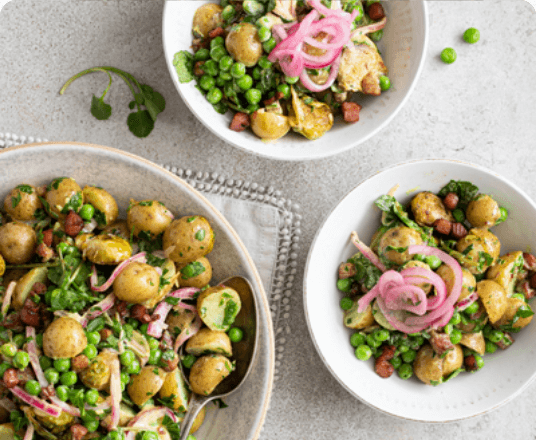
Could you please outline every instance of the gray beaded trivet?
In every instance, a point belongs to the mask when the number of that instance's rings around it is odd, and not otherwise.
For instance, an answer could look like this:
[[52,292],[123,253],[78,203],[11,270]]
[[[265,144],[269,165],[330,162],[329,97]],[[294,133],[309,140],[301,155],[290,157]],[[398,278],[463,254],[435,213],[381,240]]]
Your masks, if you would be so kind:
[[[299,206],[291,201],[282,197],[282,192],[270,186],[266,188],[255,183],[238,179],[227,178],[214,172],[197,172],[168,165],[159,165],[183,179],[199,192],[218,194],[241,200],[247,200],[270,205],[278,210],[280,217],[280,223],[278,253],[272,280],[272,291],[269,297],[275,336],[276,357],[274,381],[279,378],[279,369],[283,357],[286,338],[291,331],[289,323],[290,313],[290,302],[294,280],[297,273],[297,260],[301,231],[300,227],[302,216],[297,213]],[[0,132],[0,149],[20,145],[32,143],[47,142],[46,139],[18,135]]]

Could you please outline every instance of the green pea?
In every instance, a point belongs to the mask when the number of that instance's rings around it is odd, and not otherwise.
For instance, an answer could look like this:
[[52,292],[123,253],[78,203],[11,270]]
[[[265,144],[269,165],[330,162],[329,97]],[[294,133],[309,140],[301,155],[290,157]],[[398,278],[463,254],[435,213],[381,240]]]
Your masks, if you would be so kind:
[[206,96],[207,101],[212,104],[217,104],[223,98],[223,94],[221,90],[216,87],[212,87],[209,91]]
[[19,348],[21,348],[23,345],[25,341],[25,338],[23,334],[18,334],[13,337],[13,343]]
[[0,350],[2,354],[8,357],[14,357],[17,352],[17,347],[12,343],[6,343],[5,345],[4,343],[0,349]]
[[229,330],[228,335],[231,342],[236,343],[240,342],[243,338],[243,330],[237,327],[234,327]]
[[259,67],[264,70],[267,70],[272,68],[273,67],[273,63],[269,61],[267,57],[266,56],[262,56],[259,60],[258,63]]
[[212,49],[216,47],[223,47],[225,42],[222,36],[218,36],[211,40],[210,44],[210,48]]
[[466,315],[471,315],[479,311],[479,305],[477,302],[473,302],[470,306],[467,307],[464,311]]
[[351,278],[348,278],[344,279],[339,279],[337,282],[337,288],[341,291],[346,293],[350,291],[352,286],[352,282]]
[[466,30],[463,35],[463,39],[469,44],[473,44],[479,41],[480,37],[480,33],[478,29],[471,27]]
[[84,204],[80,210],[79,214],[82,219],[88,221],[92,219],[94,215],[95,211],[95,208],[90,204]]
[[182,358],[182,363],[185,368],[190,369],[193,365],[197,359],[196,357],[190,354],[188,354]]
[[137,374],[141,371],[141,367],[139,362],[138,360],[134,360],[126,369],[127,373],[131,375],[133,374]]
[[291,85],[296,84],[299,80],[299,76],[295,77],[293,77],[285,76],[285,81],[286,83]]
[[52,366],[52,362],[51,359],[45,356],[43,356],[39,358],[40,365],[43,370],[45,370],[51,367]]
[[99,332],[95,331],[93,332],[88,332],[86,335],[87,340],[88,344],[91,344],[95,346],[98,345],[101,339]]
[[85,420],[84,423],[84,425],[88,431],[89,432],[94,432],[98,429],[99,425],[99,420]]
[[261,101],[262,97],[262,96],[261,92],[257,89],[255,88],[251,88],[245,92],[245,97],[249,104],[257,104]]
[[[210,52],[211,59],[219,63],[220,62],[222,58],[226,57],[228,54],[224,46],[217,46],[213,48],[212,48]],[[204,66],[205,68],[206,64],[206,62]]]
[[391,87],[391,83],[389,77],[383,75],[383,76],[380,77],[380,87],[382,91],[386,91],[390,89]]
[[226,5],[222,11],[222,18],[225,22],[229,22],[232,18],[233,19],[236,13],[235,8],[231,5]]
[[204,61],[208,60],[210,56],[210,52],[209,50],[205,48],[200,48],[194,55],[194,60],[197,61]]
[[368,346],[372,348],[376,348],[380,346],[381,344],[381,342],[376,340],[372,334],[370,334],[366,336],[366,342]]
[[207,74],[213,77],[217,76],[219,72],[219,66],[218,62],[212,59],[207,61],[206,61],[204,65],[202,70]]
[[215,79],[211,76],[207,74],[206,74],[201,77],[201,78],[199,82],[200,87],[205,90],[207,91],[214,87],[215,85]]
[[426,256],[421,254],[416,254],[413,256],[413,260],[424,262],[425,262]]
[[97,356],[98,352],[96,346],[92,344],[88,344],[84,350],[83,349],[83,354],[90,360]]
[[27,353],[23,351],[18,351],[15,355],[13,359],[13,362],[14,366],[20,370],[24,370],[28,365],[30,360],[29,357],[28,353]]
[[343,297],[340,301],[340,305],[341,309],[346,311],[350,309],[352,307],[353,303],[352,299],[347,297]]
[[44,373],[45,377],[48,382],[52,384],[55,384],[59,382],[60,378],[58,371],[53,368],[49,368],[44,371]]
[[447,64],[451,64],[455,62],[457,58],[457,54],[455,50],[452,48],[446,48],[441,52],[441,56],[440,56],[442,61]]
[[160,344],[160,343],[156,338],[152,337],[148,337],[147,339],[150,349],[151,350],[155,350],[159,348]]
[[95,406],[97,403],[99,398],[99,394],[97,390],[95,389],[91,389],[86,392],[84,397],[86,402],[90,405]]
[[275,37],[271,37],[269,40],[263,43],[263,48],[265,52],[269,53],[275,48],[277,44],[275,39],[273,38]]
[[75,384],[78,380],[78,378],[76,372],[72,371],[67,371],[62,373],[60,377],[60,381],[63,385],[67,386],[71,386]]
[[246,73],[246,67],[243,63],[239,62],[236,62],[232,65],[231,70],[231,74],[234,78],[238,79],[245,75]]
[[62,385],[56,388],[56,394],[58,398],[59,399],[64,402],[68,400],[69,394],[69,388],[66,386]]
[[155,432],[151,431],[145,431],[141,437],[141,440],[159,440],[159,437]]
[[226,81],[228,81],[232,80],[232,76],[230,72],[228,71],[220,71],[219,76],[220,77]]
[[152,365],[157,365],[162,355],[162,354],[161,350],[157,349],[156,350],[152,350],[151,349],[149,358],[148,363]]
[[350,340],[350,344],[355,348],[356,348],[361,345],[364,345],[366,341],[366,336],[360,332],[356,332],[351,336]]
[[383,37],[383,29],[378,30],[378,31],[371,33],[368,35],[370,39],[376,42],[379,42]]
[[126,384],[128,384],[130,381],[130,376],[127,372],[123,371],[120,376],[121,382],[121,383]]
[[498,222],[497,223],[503,222],[507,219],[509,214],[507,209],[503,207],[500,207],[500,217]]
[[435,270],[436,269],[440,267],[442,263],[440,259],[436,256],[433,255],[429,255],[425,257],[425,263],[429,265],[431,269]]
[[247,108],[248,115],[249,114],[251,114],[255,112],[260,108],[259,104],[249,104]]
[[411,365],[407,363],[403,363],[398,369],[398,374],[401,379],[406,380],[412,377],[413,373],[413,369]]
[[289,99],[291,95],[290,88],[290,86],[286,84],[282,83],[284,84],[281,84],[277,87],[277,91],[283,94],[283,99]]
[[41,391],[41,387],[38,381],[36,380],[29,380],[25,385],[25,389],[27,393],[33,396],[37,396],[39,395]]
[[216,85],[219,89],[220,88],[224,87],[226,80],[224,79],[220,76],[219,75],[216,79]]
[[135,359],[136,361],[136,355],[130,350],[125,350],[120,356],[120,361],[122,365],[127,366],[131,364]]
[[240,88],[241,89],[245,91],[249,89],[253,86],[253,80],[251,76],[246,74],[239,78],[236,82],[237,84]]
[[416,351],[414,350],[409,350],[406,352],[401,354],[402,359],[405,363],[409,364],[413,362],[415,359],[416,355]]
[[[113,431],[108,434],[109,440],[124,440],[124,435],[121,433],[117,431]],[[108,440],[108,438],[105,439]]]
[[453,329],[453,331],[449,334],[451,343],[455,345],[459,343],[461,341],[462,337],[463,336],[461,331],[457,329]]
[[252,75],[253,79],[257,81],[261,79],[261,75],[262,70],[259,66],[255,66],[253,70],[252,71]]
[[496,343],[500,342],[503,338],[504,337],[504,333],[502,331],[495,329],[491,331],[488,338],[491,342]]
[[444,332],[449,335],[450,335],[453,329],[454,328],[452,324],[448,323],[450,324],[447,324],[444,328]]
[[424,344],[424,338],[422,336],[418,336],[414,338],[413,342],[414,342],[412,346],[420,347],[421,346]]
[[384,329],[378,329],[373,332],[373,335],[376,340],[380,342],[383,342],[389,339],[390,334],[388,330]]
[[355,356],[360,360],[365,361],[369,359],[372,355],[372,351],[370,347],[366,345],[362,345],[358,346],[355,351]]
[[457,208],[452,211],[452,214],[456,222],[463,223],[465,220],[465,214],[463,210],[459,208]]
[[476,354],[474,356],[476,365],[478,369],[481,369],[484,365],[484,361],[482,357],[480,355]]
[[402,365],[402,360],[399,356],[392,358],[390,361],[394,368],[397,369]]
[[398,348],[398,349],[400,353],[404,353],[410,350],[410,347],[406,345],[400,345]]
[[245,0],[243,3],[243,8],[246,13],[247,14],[251,16],[258,16],[263,14],[264,12],[264,6],[259,1],[253,0]]
[[258,30],[258,35],[259,39],[261,42],[265,42],[269,40],[272,36],[271,30],[263,26],[261,26]]
[[[233,58],[227,55],[222,57],[219,61],[219,65],[220,73],[223,71],[228,71],[230,70],[232,66],[234,61],[233,62]],[[228,78],[226,79],[230,79],[232,78]]]
[[461,316],[459,312],[455,312],[449,322],[449,324],[456,325],[460,323],[461,321]]
[[65,372],[69,370],[71,366],[71,362],[70,359],[55,359],[53,363],[55,369],[59,372]]

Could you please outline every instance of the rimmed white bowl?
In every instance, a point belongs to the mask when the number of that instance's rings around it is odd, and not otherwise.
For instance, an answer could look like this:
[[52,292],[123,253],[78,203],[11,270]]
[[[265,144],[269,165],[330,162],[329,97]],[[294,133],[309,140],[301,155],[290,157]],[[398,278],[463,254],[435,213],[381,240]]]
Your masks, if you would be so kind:
[[179,83],[173,62],[174,54],[181,50],[189,50],[192,43],[191,26],[195,10],[207,1],[201,0],[189,1],[167,0],[164,7],[163,20],[163,40],[165,57],[172,79],[183,100],[198,119],[210,130],[226,142],[257,155],[283,160],[306,160],[323,158],[344,152],[364,142],[377,133],[391,121],[406,102],[414,88],[423,67],[428,43],[428,21],[426,1],[420,0],[403,0],[384,3],[388,17],[388,24],[384,31],[384,36],[379,46],[386,65],[389,69],[392,86],[391,90],[377,98],[368,96],[359,97],[359,101],[363,106],[361,113],[361,120],[355,124],[346,124],[340,119],[329,132],[317,141],[309,141],[299,134],[291,133],[274,143],[264,143],[249,130],[239,133],[230,130],[229,126],[232,116],[230,111],[225,115],[218,114],[195,87],[195,81],[184,84]]
[[327,217],[314,240],[309,253],[304,280],[304,307],[309,330],[320,357],[331,373],[352,395],[374,408],[391,415],[422,422],[450,422],[483,414],[499,407],[514,398],[526,388],[536,375],[535,353],[536,324],[532,323],[515,336],[516,342],[509,348],[484,357],[485,367],[475,374],[463,373],[450,382],[436,387],[426,386],[414,377],[406,382],[395,375],[386,380],[376,375],[373,361],[364,362],[357,360],[349,340],[352,331],[344,327],[339,303],[341,294],[336,287],[338,265],[357,252],[349,240],[350,232],[355,230],[364,242],[369,243],[380,221],[380,212],[372,202],[396,184],[401,185],[396,195],[402,203],[407,203],[418,191],[427,190],[437,193],[450,179],[470,181],[477,185],[481,192],[490,194],[511,213],[506,222],[492,229],[501,241],[501,255],[509,251],[536,249],[533,221],[536,216],[536,204],[519,188],[494,172],[471,164],[445,160],[424,160],[400,164],[384,170],[366,179],[343,198]]
[[140,157],[111,148],[79,143],[47,143],[35,145],[16,147],[0,151],[0,201],[15,186],[21,183],[44,184],[59,176],[69,176],[75,178],[79,184],[94,184],[109,190],[116,199],[124,217],[131,197],[141,200],[154,198],[163,202],[177,215],[203,214],[210,222],[217,237],[213,251],[209,255],[213,268],[213,280],[217,282],[234,275],[246,276],[253,285],[258,305],[260,336],[258,353],[248,379],[235,394],[225,400],[230,407],[216,411],[214,405],[210,405],[205,422],[196,435],[198,440],[218,440],[235,439],[254,440],[258,438],[268,407],[272,389],[274,369],[274,339],[269,305],[259,276],[252,260],[239,237],[221,213],[214,208],[207,199],[178,177],[158,166]]

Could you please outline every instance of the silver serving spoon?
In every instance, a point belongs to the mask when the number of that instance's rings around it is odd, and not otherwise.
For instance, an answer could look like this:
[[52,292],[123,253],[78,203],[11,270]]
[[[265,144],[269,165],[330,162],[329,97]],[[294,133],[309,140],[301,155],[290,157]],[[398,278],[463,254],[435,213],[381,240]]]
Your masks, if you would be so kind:
[[[235,320],[233,326],[242,329],[244,335],[241,341],[233,344],[233,353],[232,360],[236,360],[236,369],[217,386],[212,394],[208,396],[203,396],[193,393],[190,402],[190,407],[181,424],[181,435],[180,440],[186,439],[197,415],[208,402],[225,397],[236,391],[245,381],[251,370],[258,348],[259,328],[257,304],[253,289],[249,281],[242,277],[236,276],[218,283],[234,289],[239,294],[241,301],[241,309]],[[182,362],[179,362],[182,374],[188,384],[188,379],[183,370]],[[185,344],[180,349],[181,356]]]

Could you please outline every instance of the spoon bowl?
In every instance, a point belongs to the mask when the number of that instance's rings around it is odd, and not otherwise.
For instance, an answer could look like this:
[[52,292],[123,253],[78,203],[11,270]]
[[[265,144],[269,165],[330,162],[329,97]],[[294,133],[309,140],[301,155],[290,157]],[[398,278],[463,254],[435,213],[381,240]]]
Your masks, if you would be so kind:
[[[258,349],[259,327],[257,304],[252,286],[246,278],[234,276],[219,283],[235,290],[241,298],[241,308],[233,323],[233,327],[239,327],[243,332],[243,337],[241,341],[233,344],[233,355],[231,359],[235,361],[235,370],[217,386],[212,394],[208,396],[202,396],[192,393],[189,410],[186,414],[181,424],[181,435],[180,440],[186,439],[197,415],[208,402],[228,396],[239,388],[245,381],[251,370]],[[178,362],[184,379],[190,385],[188,379],[183,369],[182,362]],[[184,343],[180,350],[181,357],[184,347]]]

